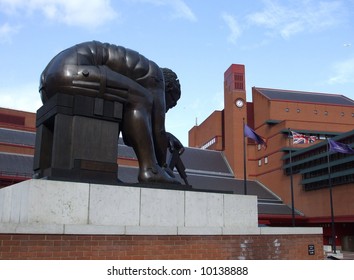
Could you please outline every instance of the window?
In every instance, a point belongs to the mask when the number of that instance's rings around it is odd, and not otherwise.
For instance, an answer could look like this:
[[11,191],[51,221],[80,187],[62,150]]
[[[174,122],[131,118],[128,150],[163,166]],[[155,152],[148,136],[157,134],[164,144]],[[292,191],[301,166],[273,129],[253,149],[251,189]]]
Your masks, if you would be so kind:
[[216,137],[213,138],[199,148],[203,149],[206,149],[212,145],[216,143]]
[[[302,178],[302,184],[305,191],[315,190],[328,187],[329,184],[328,179],[328,169],[327,146],[323,144],[322,146],[309,150],[303,152],[292,157],[292,170],[293,174],[299,173],[301,170]],[[354,175],[352,170],[354,170],[354,163],[352,155],[338,153],[330,154],[331,170],[331,174],[333,174],[331,182],[333,187],[339,185],[354,183]],[[340,141],[346,144],[354,144],[354,135]],[[285,174],[290,175],[290,167],[288,166],[285,170]],[[289,158],[285,158],[284,164],[289,164]],[[320,138],[325,138],[324,135]],[[265,162],[266,164],[266,157]]]
[[25,117],[12,115],[1,113],[0,114],[0,122],[6,123],[9,124],[24,126],[25,124]]
[[242,74],[236,74],[235,72],[234,77],[234,89],[239,90],[244,90],[244,75]]
[[264,159],[264,163],[267,164],[268,164],[268,159],[267,155]]

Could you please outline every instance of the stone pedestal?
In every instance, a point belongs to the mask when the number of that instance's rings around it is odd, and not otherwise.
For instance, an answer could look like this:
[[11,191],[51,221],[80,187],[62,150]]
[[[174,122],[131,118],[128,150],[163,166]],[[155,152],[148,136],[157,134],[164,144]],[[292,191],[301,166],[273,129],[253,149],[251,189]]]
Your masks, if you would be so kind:
[[0,190],[0,233],[23,233],[72,234],[131,234],[166,235],[255,234],[259,233],[257,209],[257,200],[255,196],[187,191],[157,189],[123,186],[67,182],[32,179]]
[[[171,259],[179,260],[184,259],[217,259],[221,260],[232,259],[323,259],[322,242],[322,228],[295,228],[257,227],[257,200],[255,196],[148,188],[32,179],[21,183],[0,189],[0,242],[1,246],[0,259],[110,259],[114,260]],[[310,244],[315,249],[312,254],[307,253]]]
[[121,103],[105,100],[100,98],[96,98],[77,95],[57,94],[38,110],[36,123],[37,129],[34,162],[34,167],[35,178],[44,178],[56,180],[88,182],[116,184],[118,168],[117,161],[118,138],[119,136],[119,125],[122,119],[123,107]]

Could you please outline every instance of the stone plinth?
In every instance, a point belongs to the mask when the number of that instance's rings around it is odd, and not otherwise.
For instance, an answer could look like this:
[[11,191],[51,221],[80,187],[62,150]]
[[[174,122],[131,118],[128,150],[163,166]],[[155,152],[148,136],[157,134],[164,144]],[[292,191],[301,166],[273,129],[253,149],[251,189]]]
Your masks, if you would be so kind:
[[69,182],[33,179],[0,190],[0,233],[45,233],[68,234],[137,234],[166,235],[247,234],[259,234],[257,210],[257,200],[255,196],[187,191],[156,189],[136,187]]
[[[257,198],[253,196],[165,189],[119,186],[32,179],[0,190],[0,259],[80,259],[140,260],[145,259],[215,259],[219,260],[234,259],[323,259],[322,228],[275,228],[257,226]],[[310,244],[315,250],[315,254],[309,254],[308,248]]]

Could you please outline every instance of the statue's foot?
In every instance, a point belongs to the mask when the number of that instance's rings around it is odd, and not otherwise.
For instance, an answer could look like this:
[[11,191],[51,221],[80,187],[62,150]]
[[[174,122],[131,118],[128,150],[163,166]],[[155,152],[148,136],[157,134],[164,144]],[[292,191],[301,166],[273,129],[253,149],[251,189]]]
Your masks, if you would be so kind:
[[181,184],[178,180],[168,175],[163,169],[158,166],[159,167],[154,168],[140,169],[138,179],[140,183],[147,183],[174,184]]
[[172,170],[168,167],[163,167],[163,171],[165,171],[171,178],[175,178],[175,176]]

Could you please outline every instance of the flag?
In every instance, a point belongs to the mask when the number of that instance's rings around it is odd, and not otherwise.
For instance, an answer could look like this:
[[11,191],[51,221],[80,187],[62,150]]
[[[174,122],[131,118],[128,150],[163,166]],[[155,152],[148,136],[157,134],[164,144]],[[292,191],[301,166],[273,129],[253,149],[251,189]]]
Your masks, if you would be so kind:
[[303,144],[314,143],[316,140],[316,136],[310,136],[298,133],[297,132],[291,131],[293,138],[293,144]]
[[354,151],[349,145],[337,142],[330,139],[328,139],[329,147],[329,151],[341,153],[348,154],[354,154]]
[[249,138],[253,139],[256,143],[261,145],[265,147],[264,148],[268,147],[265,140],[266,139],[260,136],[253,130],[247,125],[245,123],[244,128],[244,136]]

